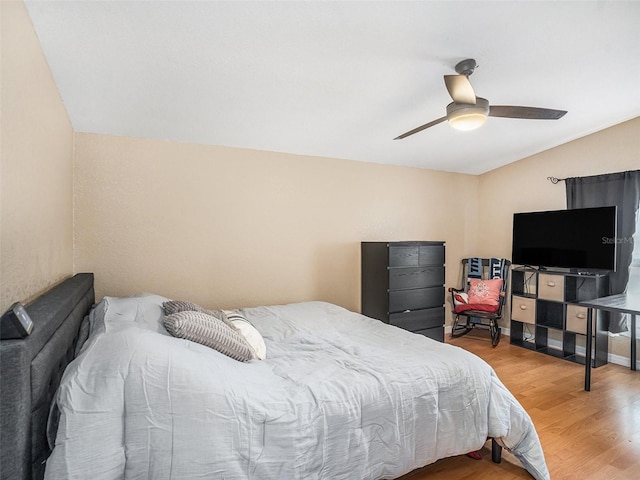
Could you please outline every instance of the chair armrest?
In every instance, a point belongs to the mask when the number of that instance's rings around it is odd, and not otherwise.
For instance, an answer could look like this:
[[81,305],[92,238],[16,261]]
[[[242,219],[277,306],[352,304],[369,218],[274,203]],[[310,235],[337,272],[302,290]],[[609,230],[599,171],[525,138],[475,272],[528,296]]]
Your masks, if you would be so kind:
[[460,289],[452,287],[448,287],[448,292],[450,292],[451,302],[452,306],[455,311],[456,302],[456,298],[455,298],[458,293],[465,293],[464,289]]

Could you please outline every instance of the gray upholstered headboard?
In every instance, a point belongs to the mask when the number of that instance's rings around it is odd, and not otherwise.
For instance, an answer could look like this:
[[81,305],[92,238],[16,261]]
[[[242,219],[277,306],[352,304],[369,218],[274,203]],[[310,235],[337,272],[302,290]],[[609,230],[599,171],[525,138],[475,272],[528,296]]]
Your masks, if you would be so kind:
[[75,355],[79,342],[83,342],[86,338],[81,338],[80,327],[95,301],[93,274],[83,273],[66,280],[42,295],[25,307],[34,323],[33,333],[24,339],[0,341],[0,477],[4,480],[43,479],[45,462],[50,453],[47,438],[47,422],[52,400],[64,370]]

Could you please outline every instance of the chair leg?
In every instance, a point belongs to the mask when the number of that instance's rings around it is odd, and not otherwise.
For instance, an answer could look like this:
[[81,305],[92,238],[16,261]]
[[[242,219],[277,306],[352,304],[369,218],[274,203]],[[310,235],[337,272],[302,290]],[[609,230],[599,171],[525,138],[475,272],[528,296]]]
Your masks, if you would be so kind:
[[498,325],[496,321],[491,321],[490,326],[490,331],[491,337],[492,347],[496,347],[498,344],[500,340],[501,334],[501,329]]
[[452,325],[451,337],[453,338],[457,338],[467,334],[468,333],[473,329],[468,326],[469,325],[460,326],[459,323],[459,317],[457,314]]

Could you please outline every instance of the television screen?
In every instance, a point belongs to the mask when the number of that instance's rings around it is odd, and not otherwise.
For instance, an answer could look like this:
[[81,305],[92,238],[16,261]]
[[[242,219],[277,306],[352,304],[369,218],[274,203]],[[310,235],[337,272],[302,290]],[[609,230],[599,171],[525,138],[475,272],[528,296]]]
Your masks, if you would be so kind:
[[522,265],[568,268],[579,271],[604,270],[616,271],[616,206],[606,207],[522,213],[514,213],[513,230],[512,263]]

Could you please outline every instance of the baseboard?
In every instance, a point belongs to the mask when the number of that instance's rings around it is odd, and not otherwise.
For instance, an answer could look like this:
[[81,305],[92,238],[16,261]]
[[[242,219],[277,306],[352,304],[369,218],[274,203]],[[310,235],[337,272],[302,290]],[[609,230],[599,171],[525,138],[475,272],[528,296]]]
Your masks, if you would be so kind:
[[[510,336],[510,329],[503,327],[501,327],[501,336]],[[450,334],[452,330],[452,326],[450,325],[445,325],[445,330],[444,328],[445,334]]]
[[[630,358],[619,355],[609,353],[607,359],[608,362],[614,364],[630,368],[631,362]],[[552,339],[548,339],[548,346],[552,348],[562,349],[562,342]],[[581,346],[576,346],[576,354],[583,356],[585,355],[585,348]],[[503,327],[502,328],[501,336],[510,336],[510,329]],[[445,335],[451,333],[452,327],[449,325],[445,327]],[[640,370],[640,360],[636,360],[636,366],[637,370]]]
[[[630,358],[618,355],[610,354],[608,356],[608,361],[611,363],[623,366],[629,368],[631,363]],[[640,361],[636,360],[636,370],[640,370]]]
[[[609,353],[607,359],[608,363],[610,363],[630,368],[631,362],[630,358],[619,355]],[[550,347],[558,349],[562,349],[562,343],[556,340],[550,339],[549,338],[548,343]],[[585,356],[586,348],[577,344],[576,349],[576,354],[583,356]],[[636,369],[640,369],[640,362],[636,361]]]

